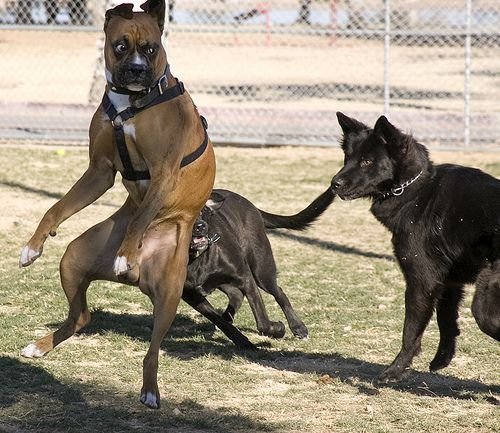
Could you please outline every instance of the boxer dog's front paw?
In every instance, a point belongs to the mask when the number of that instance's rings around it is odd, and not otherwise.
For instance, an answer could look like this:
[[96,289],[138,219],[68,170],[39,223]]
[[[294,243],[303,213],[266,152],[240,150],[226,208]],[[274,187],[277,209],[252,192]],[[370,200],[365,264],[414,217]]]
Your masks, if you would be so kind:
[[128,273],[132,270],[138,265],[139,252],[140,251],[132,247],[131,249],[128,245],[122,245],[118,251],[114,263],[114,272],[116,276],[120,276]]
[[123,275],[130,271],[133,268],[134,264],[130,263],[126,256],[118,256],[115,258],[114,267],[114,274],[118,276]]
[[41,256],[43,249],[44,248],[35,249],[30,247],[29,245],[26,245],[21,251],[19,259],[19,267],[26,267],[32,264],[37,258]]

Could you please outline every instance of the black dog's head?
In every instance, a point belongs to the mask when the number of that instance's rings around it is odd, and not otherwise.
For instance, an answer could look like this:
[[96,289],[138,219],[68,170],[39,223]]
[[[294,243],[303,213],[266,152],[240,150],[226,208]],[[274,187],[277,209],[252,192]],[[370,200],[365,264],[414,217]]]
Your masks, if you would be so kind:
[[190,251],[195,251],[205,249],[207,248],[209,243],[208,230],[208,224],[204,219],[198,218],[193,226],[192,235],[190,246]]
[[[343,132],[341,146],[344,152],[344,166],[333,178],[331,183],[333,191],[346,201],[362,197],[376,197],[382,195],[396,185],[416,174],[412,171],[418,171],[414,166],[422,166],[427,154],[422,145],[418,145],[412,137],[403,133],[390,123],[385,116],[379,117],[373,129],[355,119],[338,112],[337,117]],[[417,157],[420,152],[415,152],[417,146],[424,151],[424,155]]]
[[193,226],[192,235],[190,246],[190,251],[198,251],[205,250],[209,245],[211,241],[209,234],[209,224],[212,225],[213,223],[212,219],[214,212],[218,210],[224,203],[224,198],[216,192],[213,192],[203,208],[200,215]]
[[108,81],[117,87],[126,89],[130,91],[143,91],[154,86],[165,70],[167,62],[165,51],[161,43],[161,37],[163,29],[165,14],[165,0],[149,0],[140,6],[144,12],[133,12],[133,4],[121,4],[106,12],[104,28],[106,35],[104,51],[106,68],[106,77]]

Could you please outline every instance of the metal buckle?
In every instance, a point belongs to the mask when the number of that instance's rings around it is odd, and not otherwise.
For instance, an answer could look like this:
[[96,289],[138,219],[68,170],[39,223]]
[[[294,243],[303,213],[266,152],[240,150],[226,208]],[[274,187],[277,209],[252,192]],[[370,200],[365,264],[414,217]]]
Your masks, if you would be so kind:
[[405,187],[401,186],[400,187],[394,188],[391,189],[392,194],[395,196],[399,196],[403,194]]
[[220,241],[221,236],[217,233],[216,233],[211,237],[209,239],[209,243],[210,245],[218,241],[219,239]]
[[168,87],[167,78],[166,74],[162,76],[161,75],[160,80],[159,78],[157,86],[158,86],[159,93],[161,96],[164,92],[164,90],[162,87],[162,82],[165,82],[165,89]]
[[121,127],[122,127],[123,123],[122,119],[121,119],[120,115],[118,115],[113,119],[111,119],[111,123],[113,127],[113,128],[117,129]]

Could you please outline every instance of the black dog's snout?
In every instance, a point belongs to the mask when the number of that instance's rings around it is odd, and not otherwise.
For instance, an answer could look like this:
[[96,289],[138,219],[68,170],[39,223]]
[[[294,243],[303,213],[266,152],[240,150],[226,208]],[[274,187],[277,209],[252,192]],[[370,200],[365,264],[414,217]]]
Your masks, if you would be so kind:
[[333,191],[336,191],[341,188],[344,184],[345,182],[343,181],[345,180],[340,177],[334,176],[331,182],[331,187]]
[[207,234],[208,232],[208,225],[204,220],[200,220],[196,222],[193,228],[193,234],[199,236],[203,236]]

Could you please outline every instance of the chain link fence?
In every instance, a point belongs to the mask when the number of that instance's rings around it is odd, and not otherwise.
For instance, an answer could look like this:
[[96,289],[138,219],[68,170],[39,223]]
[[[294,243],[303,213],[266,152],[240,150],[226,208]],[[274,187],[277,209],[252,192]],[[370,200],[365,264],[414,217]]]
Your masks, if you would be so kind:
[[[176,0],[169,3],[165,40],[172,70],[185,84],[199,108],[209,121],[212,140],[219,143],[336,145],[340,133],[334,112],[341,111],[371,124],[384,112],[398,125],[431,146],[496,148],[500,142],[500,2],[495,0],[302,0],[251,1],[245,0]],[[104,12],[110,5],[101,0],[0,0],[0,50],[3,67],[0,85],[0,141],[31,140],[53,143],[85,143],[90,118],[101,98],[104,87],[102,52],[103,40],[102,28]]]

